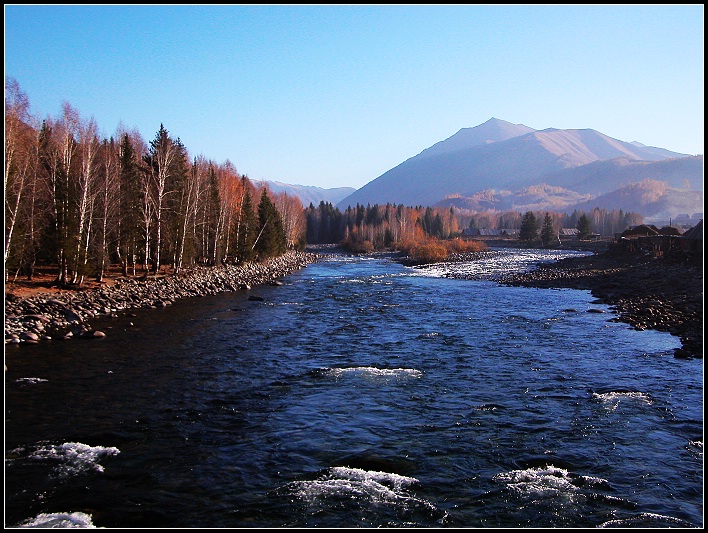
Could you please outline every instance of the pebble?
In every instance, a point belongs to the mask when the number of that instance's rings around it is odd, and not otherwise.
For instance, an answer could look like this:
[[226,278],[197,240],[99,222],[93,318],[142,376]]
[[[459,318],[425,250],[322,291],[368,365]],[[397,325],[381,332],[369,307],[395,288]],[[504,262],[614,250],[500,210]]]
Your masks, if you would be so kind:
[[260,263],[247,263],[239,266],[197,267],[183,271],[179,274],[144,280],[128,278],[122,278],[112,287],[105,287],[96,290],[67,292],[59,296],[44,294],[22,298],[7,292],[5,300],[5,344],[37,344],[41,339],[104,338],[106,333],[93,330],[86,322],[91,318],[103,315],[114,315],[118,311],[149,307],[166,307],[179,299],[249,289],[253,286],[278,282],[278,278],[282,278],[318,260],[319,256],[315,253],[290,251],[282,256]]

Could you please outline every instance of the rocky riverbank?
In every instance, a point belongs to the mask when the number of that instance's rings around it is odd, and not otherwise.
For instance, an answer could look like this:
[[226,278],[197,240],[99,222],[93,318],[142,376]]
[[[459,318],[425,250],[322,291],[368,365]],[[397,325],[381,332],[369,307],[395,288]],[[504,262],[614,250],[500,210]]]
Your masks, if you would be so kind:
[[499,282],[511,285],[547,288],[571,288],[588,290],[603,303],[608,304],[618,315],[618,319],[638,329],[650,329],[666,331],[681,338],[682,348],[676,350],[675,355],[680,358],[703,358],[703,265],[681,263],[640,254],[632,255],[622,255],[606,252],[584,257],[567,258],[551,263],[544,264],[534,271],[507,276]]
[[78,338],[97,338],[106,336],[104,332],[93,330],[89,321],[96,317],[116,314],[130,309],[164,307],[181,298],[201,296],[231,291],[246,290],[254,286],[277,282],[277,280],[318,260],[318,254],[306,252],[289,252],[282,256],[262,263],[248,263],[240,266],[194,267],[179,274],[141,280],[136,278],[117,278],[113,284],[99,289],[39,293],[29,297],[19,297],[10,291],[6,291],[5,306],[5,343],[22,344],[35,344],[41,341]]

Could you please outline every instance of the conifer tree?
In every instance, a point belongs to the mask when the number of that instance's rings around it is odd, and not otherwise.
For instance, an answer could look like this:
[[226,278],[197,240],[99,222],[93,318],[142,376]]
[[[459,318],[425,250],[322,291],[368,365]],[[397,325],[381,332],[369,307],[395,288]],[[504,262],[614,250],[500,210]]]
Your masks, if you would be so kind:
[[263,189],[258,208],[258,212],[259,234],[256,241],[255,247],[257,254],[260,259],[265,259],[278,256],[284,254],[286,250],[286,241],[283,228],[282,217],[269,197],[266,189]]
[[527,211],[524,216],[521,223],[520,234],[520,240],[527,243],[532,243],[538,239],[538,224],[535,216],[533,212]]
[[587,238],[591,233],[591,224],[590,220],[587,215],[583,213],[578,220],[577,224],[578,234],[578,238],[581,240]]
[[118,243],[117,248],[122,268],[123,275],[128,276],[128,265],[132,264],[134,276],[140,236],[141,209],[140,204],[140,178],[138,156],[127,132],[122,138],[119,148],[119,161],[120,191],[118,225],[117,229],[118,235]]
[[245,190],[240,221],[240,227],[237,235],[236,252],[236,259],[238,263],[248,262],[253,260],[256,252],[255,247],[258,229],[258,220],[255,214],[252,199],[249,189]]
[[543,247],[549,247],[554,238],[555,233],[553,226],[553,221],[551,217],[548,212],[546,212],[543,224],[541,231],[541,239]]

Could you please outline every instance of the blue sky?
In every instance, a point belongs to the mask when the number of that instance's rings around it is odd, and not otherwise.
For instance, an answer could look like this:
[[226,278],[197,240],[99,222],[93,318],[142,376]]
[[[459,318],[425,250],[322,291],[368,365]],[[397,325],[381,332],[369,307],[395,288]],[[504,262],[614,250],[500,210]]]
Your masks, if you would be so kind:
[[152,139],[162,123],[174,137],[179,137],[192,156],[202,155],[219,163],[229,160],[249,178],[323,187],[360,187],[409,158],[466,127],[474,127],[493,117],[535,128],[592,128],[612,137],[689,154],[703,154],[703,5],[439,5],[207,5],[121,5],[107,6],[5,5],[5,76],[15,78],[28,97],[34,116],[59,118],[63,101],[69,102],[86,119],[93,117],[107,138],[121,125],[139,130],[146,142]]

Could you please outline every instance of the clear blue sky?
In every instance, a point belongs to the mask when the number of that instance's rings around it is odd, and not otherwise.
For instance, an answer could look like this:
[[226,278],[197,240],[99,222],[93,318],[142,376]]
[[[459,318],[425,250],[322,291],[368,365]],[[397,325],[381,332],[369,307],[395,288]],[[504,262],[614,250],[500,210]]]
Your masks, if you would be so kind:
[[34,116],[59,118],[63,101],[69,102],[86,119],[93,117],[107,138],[121,125],[139,130],[146,142],[153,138],[161,123],[188,148],[191,156],[202,155],[221,164],[227,160],[253,179],[323,187],[361,186],[437,142],[494,117],[534,128],[592,128],[612,137],[689,154],[703,154],[703,5],[513,5],[235,5],[229,6],[149,5],[105,6],[5,5],[5,75],[16,79],[29,98]]

